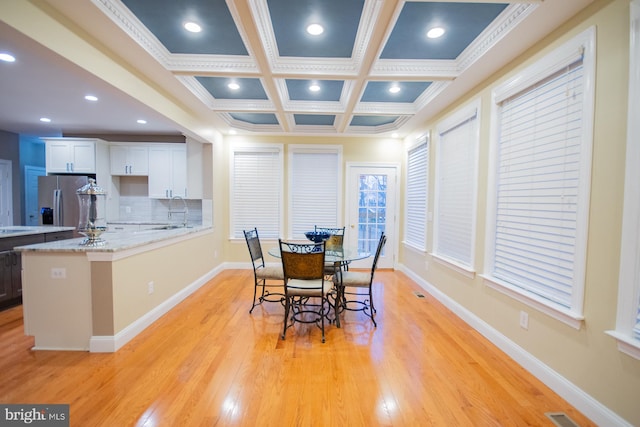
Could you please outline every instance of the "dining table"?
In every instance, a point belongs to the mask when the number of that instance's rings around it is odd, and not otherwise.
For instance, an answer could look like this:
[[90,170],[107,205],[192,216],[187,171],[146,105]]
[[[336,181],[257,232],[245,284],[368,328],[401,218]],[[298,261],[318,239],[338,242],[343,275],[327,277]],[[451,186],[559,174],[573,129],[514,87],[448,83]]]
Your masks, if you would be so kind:
[[[335,273],[344,268],[348,268],[348,264],[353,261],[365,259],[373,255],[370,252],[362,251],[355,246],[344,245],[339,248],[325,249],[325,264],[335,266]],[[338,283],[333,282],[336,286],[336,294],[334,295],[336,308],[336,313],[341,312],[340,307],[342,300],[342,286]],[[277,258],[281,258],[280,249],[278,245],[269,249],[268,254]],[[335,321],[337,326],[340,327],[340,321],[337,314]],[[299,243],[309,243],[308,241],[304,242],[302,241]]]

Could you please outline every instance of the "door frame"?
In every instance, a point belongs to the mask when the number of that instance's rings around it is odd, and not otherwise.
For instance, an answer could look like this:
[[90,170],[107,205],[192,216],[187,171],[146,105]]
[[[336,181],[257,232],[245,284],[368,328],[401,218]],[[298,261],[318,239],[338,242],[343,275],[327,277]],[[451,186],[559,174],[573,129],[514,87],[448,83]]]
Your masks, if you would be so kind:
[[[390,225],[393,232],[385,244],[386,252],[390,250],[393,257],[391,261],[392,268],[396,269],[397,257],[397,245],[399,229],[400,207],[400,179],[401,167],[400,163],[372,162],[347,162],[345,168],[345,207],[344,211],[345,239],[349,240],[351,236],[350,211],[351,203],[357,203],[358,198],[351,189],[352,184],[351,180],[352,170],[358,168],[377,168],[387,170],[392,169],[395,173],[395,198],[392,221]],[[371,266],[375,252],[366,261],[369,267]],[[357,200],[351,200],[355,195]],[[355,268],[361,268],[357,264]]]
[[2,185],[0,185],[0,195],[2,211],[0,214],[0,226],[9,226],[14,225],[13,214],[13,193],[12,186],[13,188],[12,179],[12,160],[0,159],[0,173],[2,176]]

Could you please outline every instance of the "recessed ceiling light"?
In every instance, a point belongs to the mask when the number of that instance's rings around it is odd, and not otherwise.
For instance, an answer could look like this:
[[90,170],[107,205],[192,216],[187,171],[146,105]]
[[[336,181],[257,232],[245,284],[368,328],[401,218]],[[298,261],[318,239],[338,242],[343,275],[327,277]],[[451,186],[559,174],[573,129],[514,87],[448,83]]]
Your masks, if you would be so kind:
[[427,32],[427,37],[432,39],[441,37],[445,32],[444,28],[438,27],[434,27]]
[[306,29],[309,34],[314,35],[319,35],[323,33],[324,32],[324,28],[319,24],[310,24]]
[[51,122],[51,119],[46,117],[43,117],[39,119],[42,122],[47,123]]
[[400,92],[401,88],[397,85],[393,84],[389,89],[389,92],[394,94]]
[[202,31],[202,29],[200,25],[194,22],[187,22],[184,24],[184,28],[188,31],[194,33],[198,33]]
[[15,61],[15,57],[9,53],[3,52],[1,53],[0,54],[0,60],[7,62],[13,62]]
[[313,92],[317,92],[320,91],[320,87],[317,83],[313,83],[309,86],[309,90]]
[[398,133],[394,133],[390,136],[392,136],[392,138],[396,139],[400,136],[399,135]]
[[230,129],[228,133],[231,135],[233,135],[237,134],[237,131],[234,129]]
[[241,87],[240,86],[239,84],[235,82],[232,82],[227,85],[229,89],[233,90],[237,90]]
[[146,120],[142,119],[138,119],[137,122],[139,124],[146,124],[147,122]]
[[85,98],[86,100],[95,102],[96,101],[99,99],[95,96],[93,95],[86,95]]

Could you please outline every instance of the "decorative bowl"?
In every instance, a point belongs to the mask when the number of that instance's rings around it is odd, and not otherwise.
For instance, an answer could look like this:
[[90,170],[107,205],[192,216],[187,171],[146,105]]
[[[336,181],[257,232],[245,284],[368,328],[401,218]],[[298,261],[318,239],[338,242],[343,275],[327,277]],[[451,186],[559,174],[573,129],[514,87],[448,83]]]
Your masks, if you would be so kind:
[[323,241],[326,241],[331,235],[331,234],[327,232],[323,232],[309,231],[311,232],[306,232],[305,235],[309,240],[315,243],[319,243]]

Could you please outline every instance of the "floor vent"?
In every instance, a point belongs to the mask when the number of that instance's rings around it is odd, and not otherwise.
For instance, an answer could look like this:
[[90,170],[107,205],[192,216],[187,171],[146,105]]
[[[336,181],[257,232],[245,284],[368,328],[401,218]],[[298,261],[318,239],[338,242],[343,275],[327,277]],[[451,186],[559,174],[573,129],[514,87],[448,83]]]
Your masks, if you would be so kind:
[[556,426],[561,427],[580,427],[575,422],[564,413],[558,412],[553,413],[544,413]]
[[425,298],[425,295],[417,291],[413,291],[414,295],[418,298]]

